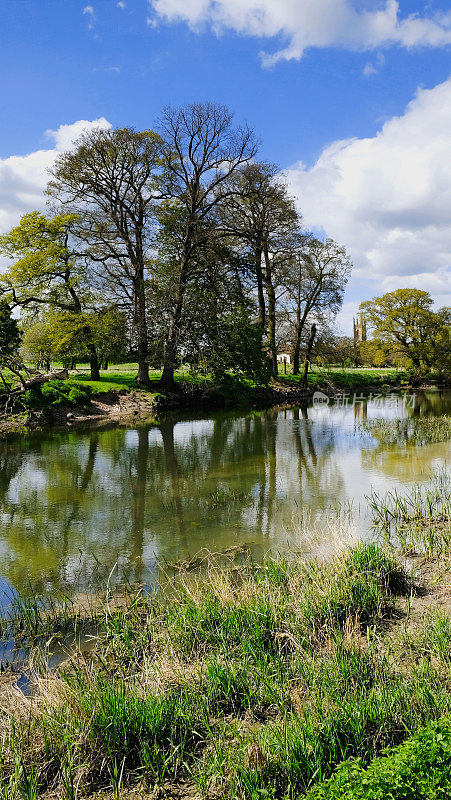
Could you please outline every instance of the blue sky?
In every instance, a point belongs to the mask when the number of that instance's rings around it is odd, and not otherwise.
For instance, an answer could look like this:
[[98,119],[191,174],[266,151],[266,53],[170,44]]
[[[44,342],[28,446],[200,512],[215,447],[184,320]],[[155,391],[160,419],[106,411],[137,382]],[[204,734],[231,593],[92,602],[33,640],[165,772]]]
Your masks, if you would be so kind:
[[[450,172],[442,161],[451,159],[451,119],[444,106],[451,101],[451,12],[448,0],[426,3],[403,0],[399,3],[343,0],[136,0],[92,0],[83,3],[72,0],[3,0],[0,48],[0,227],[5,226],[39,194],[39,160],[35,151],[49,151],[59,143],[45,131],[103,118],[114,126],[130,124],[138,128],[151,128],[162,105],[209,99],[227,104],[239,119],[248,119],[262,139],[261,156],[289,170],[289,179],[307,223],[346,243],[357,267],[341,320],[346,326],[359,299],[404,283],[430,289],[439,303],[448,301],[451,231],[442,218],[444,202],[451,215]],[[427,155],[418,179],[424,193],[418,192],[417,180],[407,189],[426,149]],[[371,218],[371,185],[375,192],[375,215]],[[436,216],[424,223],[432,204],[437,206]],[[338,154],[329,148],[337,140],[343,141]],[[12,156],[24,157],[35,153],[33,160],[15,161]],[[402,168],[404,142],[408,160]],[[397,137],[396,118],[400,118],[400,131]]]

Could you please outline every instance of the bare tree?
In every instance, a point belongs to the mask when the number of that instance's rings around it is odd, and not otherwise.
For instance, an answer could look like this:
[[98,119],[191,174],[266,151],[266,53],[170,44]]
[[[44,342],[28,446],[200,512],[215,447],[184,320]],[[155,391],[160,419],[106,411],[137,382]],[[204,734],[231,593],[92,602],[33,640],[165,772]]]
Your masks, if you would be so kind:
[[307,321],[313,315],[322,315],[326,312],[329,316],[336,314],[342,303],[344,291],[351,268],[351,263],[344,248],[329,239],[324,242],[312,237],[307,240],[302,240],[294,250],[289,261],[282,281],[286,291],[285,300],[293,331],[293,374],[300,374],[300,351],[303,332]]
[[209,226],[207,222],[220,202],[233,193],[228,180],[241,165],[248,163],[255,155],[257,147],[252,130],[248,127],[233,127],[231,113],[223,106],[210,103],[189,105],[179,109],[165,108],[158,128],[163,141],[164,167],[169,178],[168,192],[183,209],[183,224],[178,261],[174,266],[174,290],[165,345],[163,373],[161,383],[164,390],[175,390],[174,375],[185,295],[197,251],[204,244]]
[[151,250],[155,226],[155,203],[161,197],[162,165],[160,136],[151,131],[137,132],[130,127],[111,131],[99,129],[83,134],[76,143],[76,150],[59,155],[54,165],[48,191],[51,196],[77,216],[78,224],[74,229],[74,234],[84,246],[84,256],[99,265],[99,276],[104,278],[107,291],[120,293],[133,309],[134,326],[137,344],[138,384],[149,385],[145,277],[145,272]]

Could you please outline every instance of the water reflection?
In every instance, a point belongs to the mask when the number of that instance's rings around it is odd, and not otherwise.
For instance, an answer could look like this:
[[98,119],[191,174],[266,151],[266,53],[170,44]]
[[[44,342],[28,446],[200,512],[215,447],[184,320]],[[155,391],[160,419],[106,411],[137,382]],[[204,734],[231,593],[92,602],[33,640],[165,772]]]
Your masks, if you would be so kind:
[[378,490],[392,489],[395,485],[427,478],[431,471],[449,458],[450,444],[410,446],[407,437],[403,447],[384,447],[359,426],[363,419],[382,416],[394,418],[451,413],[451,394],[433,392],[421,394],[413,406],[397,398],[339,403],[333,406],[319,406],[260,412],[230,412],[197,419],[168,418],[158,426],[85,432],[54,433],[0,443],[0,577],[22,592],[29,585],[45,590],[103,587],[115,564],[133,580],[153,582],[156,562],[188,558],[203,548],[220,551],[235,545],[248,545],[257,552],[269,547],[282,548],[296,538],[296,522],[307,508],[313,517],[350,502],[359,505],[372,486]]

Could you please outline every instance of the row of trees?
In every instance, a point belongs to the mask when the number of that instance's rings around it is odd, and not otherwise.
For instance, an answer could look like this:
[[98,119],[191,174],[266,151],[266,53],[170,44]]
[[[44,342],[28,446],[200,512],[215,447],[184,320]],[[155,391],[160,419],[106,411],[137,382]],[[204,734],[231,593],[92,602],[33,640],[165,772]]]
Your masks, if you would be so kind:
[[133,356],[138,363],[138,383],[149,384],[149,364],[163,367],[161,383],[164,390],[174,389],[174,371],[181,360],[197,367],[205,362],[215,375],[237,369],[263,381],[277,374],[277,350],[280,340],[290,344],[294,358],[294,372],[299,372],[303,343],[308,338],[313,345],[312,323],[326,324],[339,309],[351,265],[344,249],[330,240],[322,242],[307,232],[276,166],[257,161],[258,143],[251,128],[234,126],[230,111],[215,104],[195,104],[178,109],[165,108],[155,131],[138,132],[132,129],[98,130],[83,134],[72,150],[57,157],[48,186],[49,214],[34,211],[25,215],[15,228],[0,238],[0,252],[9,258],[10,267],[1,277],[0,292],[10,310],[21,309],[25,352],[40,353],[43,363],[57,356],[69,362],[89,356],[92,380],[98,379],[100,367],[109,361]]

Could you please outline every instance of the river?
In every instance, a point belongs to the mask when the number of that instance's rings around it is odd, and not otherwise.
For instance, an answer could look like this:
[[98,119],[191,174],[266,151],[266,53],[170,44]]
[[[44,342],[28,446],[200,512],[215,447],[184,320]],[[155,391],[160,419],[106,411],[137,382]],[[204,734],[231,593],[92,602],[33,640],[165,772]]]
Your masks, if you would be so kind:
[[216,552],[243,545],[258,557],[265,551],[300,550],[308,554],[328,547],[331,528],[328,521],[335,512],[356,514],[364,535],[371,535],[365,497],[373,488],[379,492],[404,488],[427,478],[450,459],[450,442],[417,446],[404,442],[385,447],[361,426],[364,419],[438,416],[451,413],[451,392],[430,391],[417,394],[359,399],[344,396],[333,403],[297,408],[169,416],[159,424],[124,428],[52,431],[0,442],[0,590],[5,598],[15,591],[61,592],[94,591],[122,577],[155,585],[161,565],[189,559],[204,548]]

